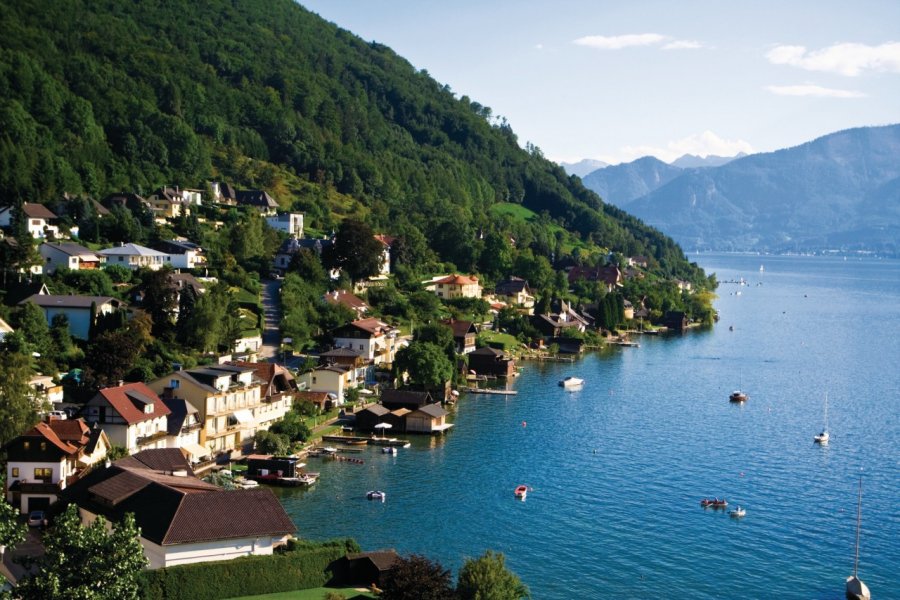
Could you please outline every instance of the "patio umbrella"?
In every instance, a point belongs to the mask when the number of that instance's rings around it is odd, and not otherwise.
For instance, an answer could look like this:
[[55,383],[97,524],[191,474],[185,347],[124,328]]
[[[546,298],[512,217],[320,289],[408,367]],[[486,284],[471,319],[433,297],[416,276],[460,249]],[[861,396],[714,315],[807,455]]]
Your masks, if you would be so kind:
[[370,391],[372,390],[364,389],[359,389],[359,394],[362,395],[371,395],[375,392]]
[[382,429],[382,438],[384,438],[384,430],[387,429],[391,428],[392,426],[391,424],[382,422],[383,423],[379,423],[374,426],[377,429]]

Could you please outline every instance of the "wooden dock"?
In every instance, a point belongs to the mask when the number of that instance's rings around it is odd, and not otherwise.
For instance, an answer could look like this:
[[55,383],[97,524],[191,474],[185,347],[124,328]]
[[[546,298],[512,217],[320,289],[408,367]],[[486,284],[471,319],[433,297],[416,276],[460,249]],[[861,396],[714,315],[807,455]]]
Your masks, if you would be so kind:
[[464,387],[462,391],[473,394],[501,395],[506,396],[517,395],[517,391],[513,390],[505,390],[484,388],[468,387]]

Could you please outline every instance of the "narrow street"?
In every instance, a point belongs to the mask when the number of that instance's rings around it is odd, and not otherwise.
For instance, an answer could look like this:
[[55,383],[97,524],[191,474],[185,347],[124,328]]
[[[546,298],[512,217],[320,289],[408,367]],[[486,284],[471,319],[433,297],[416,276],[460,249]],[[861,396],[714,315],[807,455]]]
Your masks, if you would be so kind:
[[267,279],[261,281],[261,301],[264,313],[264,328],[262,334],[263,344],[259,351],[259,357],[261,361],[272,361],[276,359],[280,350],[281,335],[279,329],[279,325],[282,315],[280,299],[281,280]]

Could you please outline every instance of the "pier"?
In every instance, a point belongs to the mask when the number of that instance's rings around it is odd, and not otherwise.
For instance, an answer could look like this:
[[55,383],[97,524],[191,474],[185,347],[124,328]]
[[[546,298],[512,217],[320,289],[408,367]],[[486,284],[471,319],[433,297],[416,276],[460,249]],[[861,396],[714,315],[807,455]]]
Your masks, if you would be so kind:
[[462,391],[473,394],[501,395],[506,396],[516,395],[518,391],[512,390],[504,390],[484,388],[470,387],[464,387]]

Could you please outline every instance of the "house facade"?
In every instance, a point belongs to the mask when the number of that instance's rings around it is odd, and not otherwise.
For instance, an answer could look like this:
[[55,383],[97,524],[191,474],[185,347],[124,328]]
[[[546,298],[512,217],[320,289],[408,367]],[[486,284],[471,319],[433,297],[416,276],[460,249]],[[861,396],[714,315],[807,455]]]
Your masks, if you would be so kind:
[[44,510],[57,500],[60,492],[77,479],[85,469],[103,459],[110,448],[110,443],[102,429],[89,427],[82,419],[59,419],[50,417],[22,435],[10,441],[4,448],[7,455],[6,479],[8,486],[7,500],[23,514],[35,510]]
[[435,295],[442,299],[471,298],[481,298],[482,294],[482,288],[476,276],[467,276],[454,274],[449,276],[439,278],[430,282],[428,287],[434,291]]
[[405,415],[405,431],[411,433],[425,433],[429,434],[442,433],[453,427],[453,425],[446,422],[447,411],[438,404],[435,403],[426,405]]
[[342,405],[344,401],[344,395],[347,390],[357,387],[356,370],[351,367],[335,364],[318,366],[300,376],[301,383],[305,385],[305,389],[311,392],[324,392],[333,396],[333,405]]
[[164,398],[177,397],[185,399],[198,410],[203,426],[200,431],[199,443],[213,454],[242,449],[245,441],[250,439],[259,428],[255,414],[262,406],[262,382],[254,376],[254,368],[231,365],[211,365],[176,372],[148,383],[149,388]]
[[143,452],[117,461],[107,468],[97,469],[65,491],[64,499],[77,505],[82,522],[86,526],[101,518],[116,523],[129,513],[133,514],[140,531],[139,539],[151,569],[211,561],[229,560],[246,556],[270,555],[296,532],[296,527],[270,489],[236,490],[227,491],[197,478],[179,450],[155,450]]
[[[123,306],[122,302],[112,297],[98,296],[35,294],[19,303],[31,302],[35,303],[44,311],[48,324],[52,324],[53,319],[58,313],[66,316],[68,320],[69,331],[72,336],[81,339],[88,339],[93,317],[108,314],[115,312]],[[92,305],[96,311],[96,315],[92,315]]]
[[534,313],[535,299],[526,280],[516,277],[512,277],[500,282],[495,286],[495,295],[497,298],[529,315]]
[[295,238],[303,238],[304,218],[303,213],[283,213],[281,214],[266,216],[266,222],[268,226],[278,231],[282,231]]
[[65,243],[57,242],[45,242],[40,245],[39,251],[44,261],[43,268],[45,273],[51,274],[61,267],[73,270],[95,270],[100,268],[105,260],[105,258],[78,244],[70,242]]
[[[59,230],[56,226],[51,224],[57,217],[52,211],[42,204],[32,203],[25,202],[21,208],[27,221],[27,229],[33,238],[38,239],[42,239],[49,236],[59,237]],[[18,208],[9,206],[0,208],[0,227],[11,227],[13,220],[13,211]]]
[[467,354],[473,352],[476,348],[476,338],[478,332],[473,322],[451,318],[451,319],[442,322],[450,327],[453,332],[453,336],[457,354]]
[[169,256],[168,262],[174,269],[194,269],[203,268],[207,265],[206,257],[202,248],[197,244],[189,241],[181,240],[163,240],[154,244],[154,249]]
[[129,383],[102,389],[86,403],[82,411],[82,417],[90,424],[97,424],[104,429],[113,444],[124,447],[130,455],[142,450],[168,447],[168,424],[167,419],[171,411],[155,392],[143,383]]
[[390,325],[375,318],[368,318],[354,321],[332,331],[335,347],[340,348],[349,348],[360,351],[362,357],[377,366],[382,365],[386,368],[390,367],[399,348],[398,330]]

